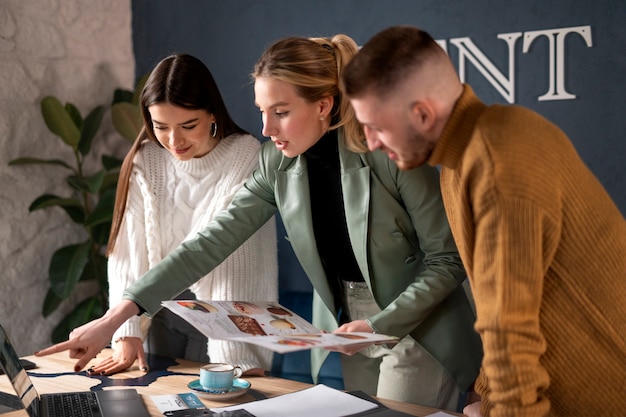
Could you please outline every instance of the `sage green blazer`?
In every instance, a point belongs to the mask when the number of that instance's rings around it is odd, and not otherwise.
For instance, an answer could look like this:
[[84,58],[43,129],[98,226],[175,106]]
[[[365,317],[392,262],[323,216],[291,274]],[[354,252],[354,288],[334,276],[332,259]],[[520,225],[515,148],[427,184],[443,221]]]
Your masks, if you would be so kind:
[[[450,231],[440,195],[438,170],[427,166],[401,172],[394,162],[381,152],[356,154],[339,145],[344,205],[350,240],[361,271],[382,311],[369,319],[378,332],[399,337],[410,335],[438,360],[454,379],[461,390],[465,391],[473,382],[478,374],[482,357],[482,346],[478,335],[473,328],[475,317],[461,284],[466,276]],[[228,208],[219,214],[193,239],[184,243],[164,259],[125,292],[124,298],[133,300],[151,316],[160,309],[160,303],[177,295],[219,264],[275,214],[278,209],[294,252],[314,287],[313,324],[321,330],[332,331],[338,327],[333,299],[316,246],[312,224],[307,164],[306,157],[287,158],[269,141],[262,146],[259,167],[234,198]],[[312,349],[312,373],[315,379],[328,351],[321,349]]]

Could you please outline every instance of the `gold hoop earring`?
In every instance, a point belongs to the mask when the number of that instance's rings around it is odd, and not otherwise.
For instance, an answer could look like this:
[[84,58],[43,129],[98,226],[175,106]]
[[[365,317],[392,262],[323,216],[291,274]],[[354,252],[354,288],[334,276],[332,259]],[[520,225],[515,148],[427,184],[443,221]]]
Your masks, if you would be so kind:
[[215,122],[214,121],[211,125],[211,135],[212,137],[216,137],[217,131],[217,123]]

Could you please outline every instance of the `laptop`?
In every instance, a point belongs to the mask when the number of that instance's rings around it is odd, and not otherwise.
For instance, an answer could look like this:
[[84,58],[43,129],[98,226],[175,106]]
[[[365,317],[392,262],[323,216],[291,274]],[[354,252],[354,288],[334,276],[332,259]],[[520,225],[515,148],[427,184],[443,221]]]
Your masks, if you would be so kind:
[[0,367],[3,368],[23,406],[30,417],[62,417],[71,416],[86,417],[90,416],[99,417],[149,417],[149,414],[138,392],[134,389],[124,389],[48,394],[40,394],[36,391],[3,327],[0,324]]

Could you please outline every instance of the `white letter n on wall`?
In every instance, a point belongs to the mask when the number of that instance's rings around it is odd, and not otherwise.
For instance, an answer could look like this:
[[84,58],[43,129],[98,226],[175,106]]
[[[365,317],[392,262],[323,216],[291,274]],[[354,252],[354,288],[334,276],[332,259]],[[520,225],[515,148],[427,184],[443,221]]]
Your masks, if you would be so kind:
[[508,64],[508,77],[504,76],[496,67],[480,50],[472,41],[469,37],[458,38],[450,39],[450,43],[454,44],[459,49],[459,56],[458,71],[461,82],[465,82],[465,63],[467,59],[476,67],[485,78],[509,103],[514,103],[515,99],[515,77],[514,73],[515,67],[515,44],[517,40],[522,35],[521,31],[516,33],[500,34],[497,37],[507,42],[509,55]]

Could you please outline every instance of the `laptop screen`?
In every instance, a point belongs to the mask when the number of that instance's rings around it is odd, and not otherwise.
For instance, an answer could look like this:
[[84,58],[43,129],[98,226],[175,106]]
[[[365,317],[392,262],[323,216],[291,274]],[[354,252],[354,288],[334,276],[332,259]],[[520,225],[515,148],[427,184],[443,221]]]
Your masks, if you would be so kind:
[[34,416],[38,415],[39,405],[39,397],[31,381],[26,372],[20,363],[19,358],[3,327],[0,324],[0,363],[13,386],[16,393],[21,400],[28,412],[30,416]]

